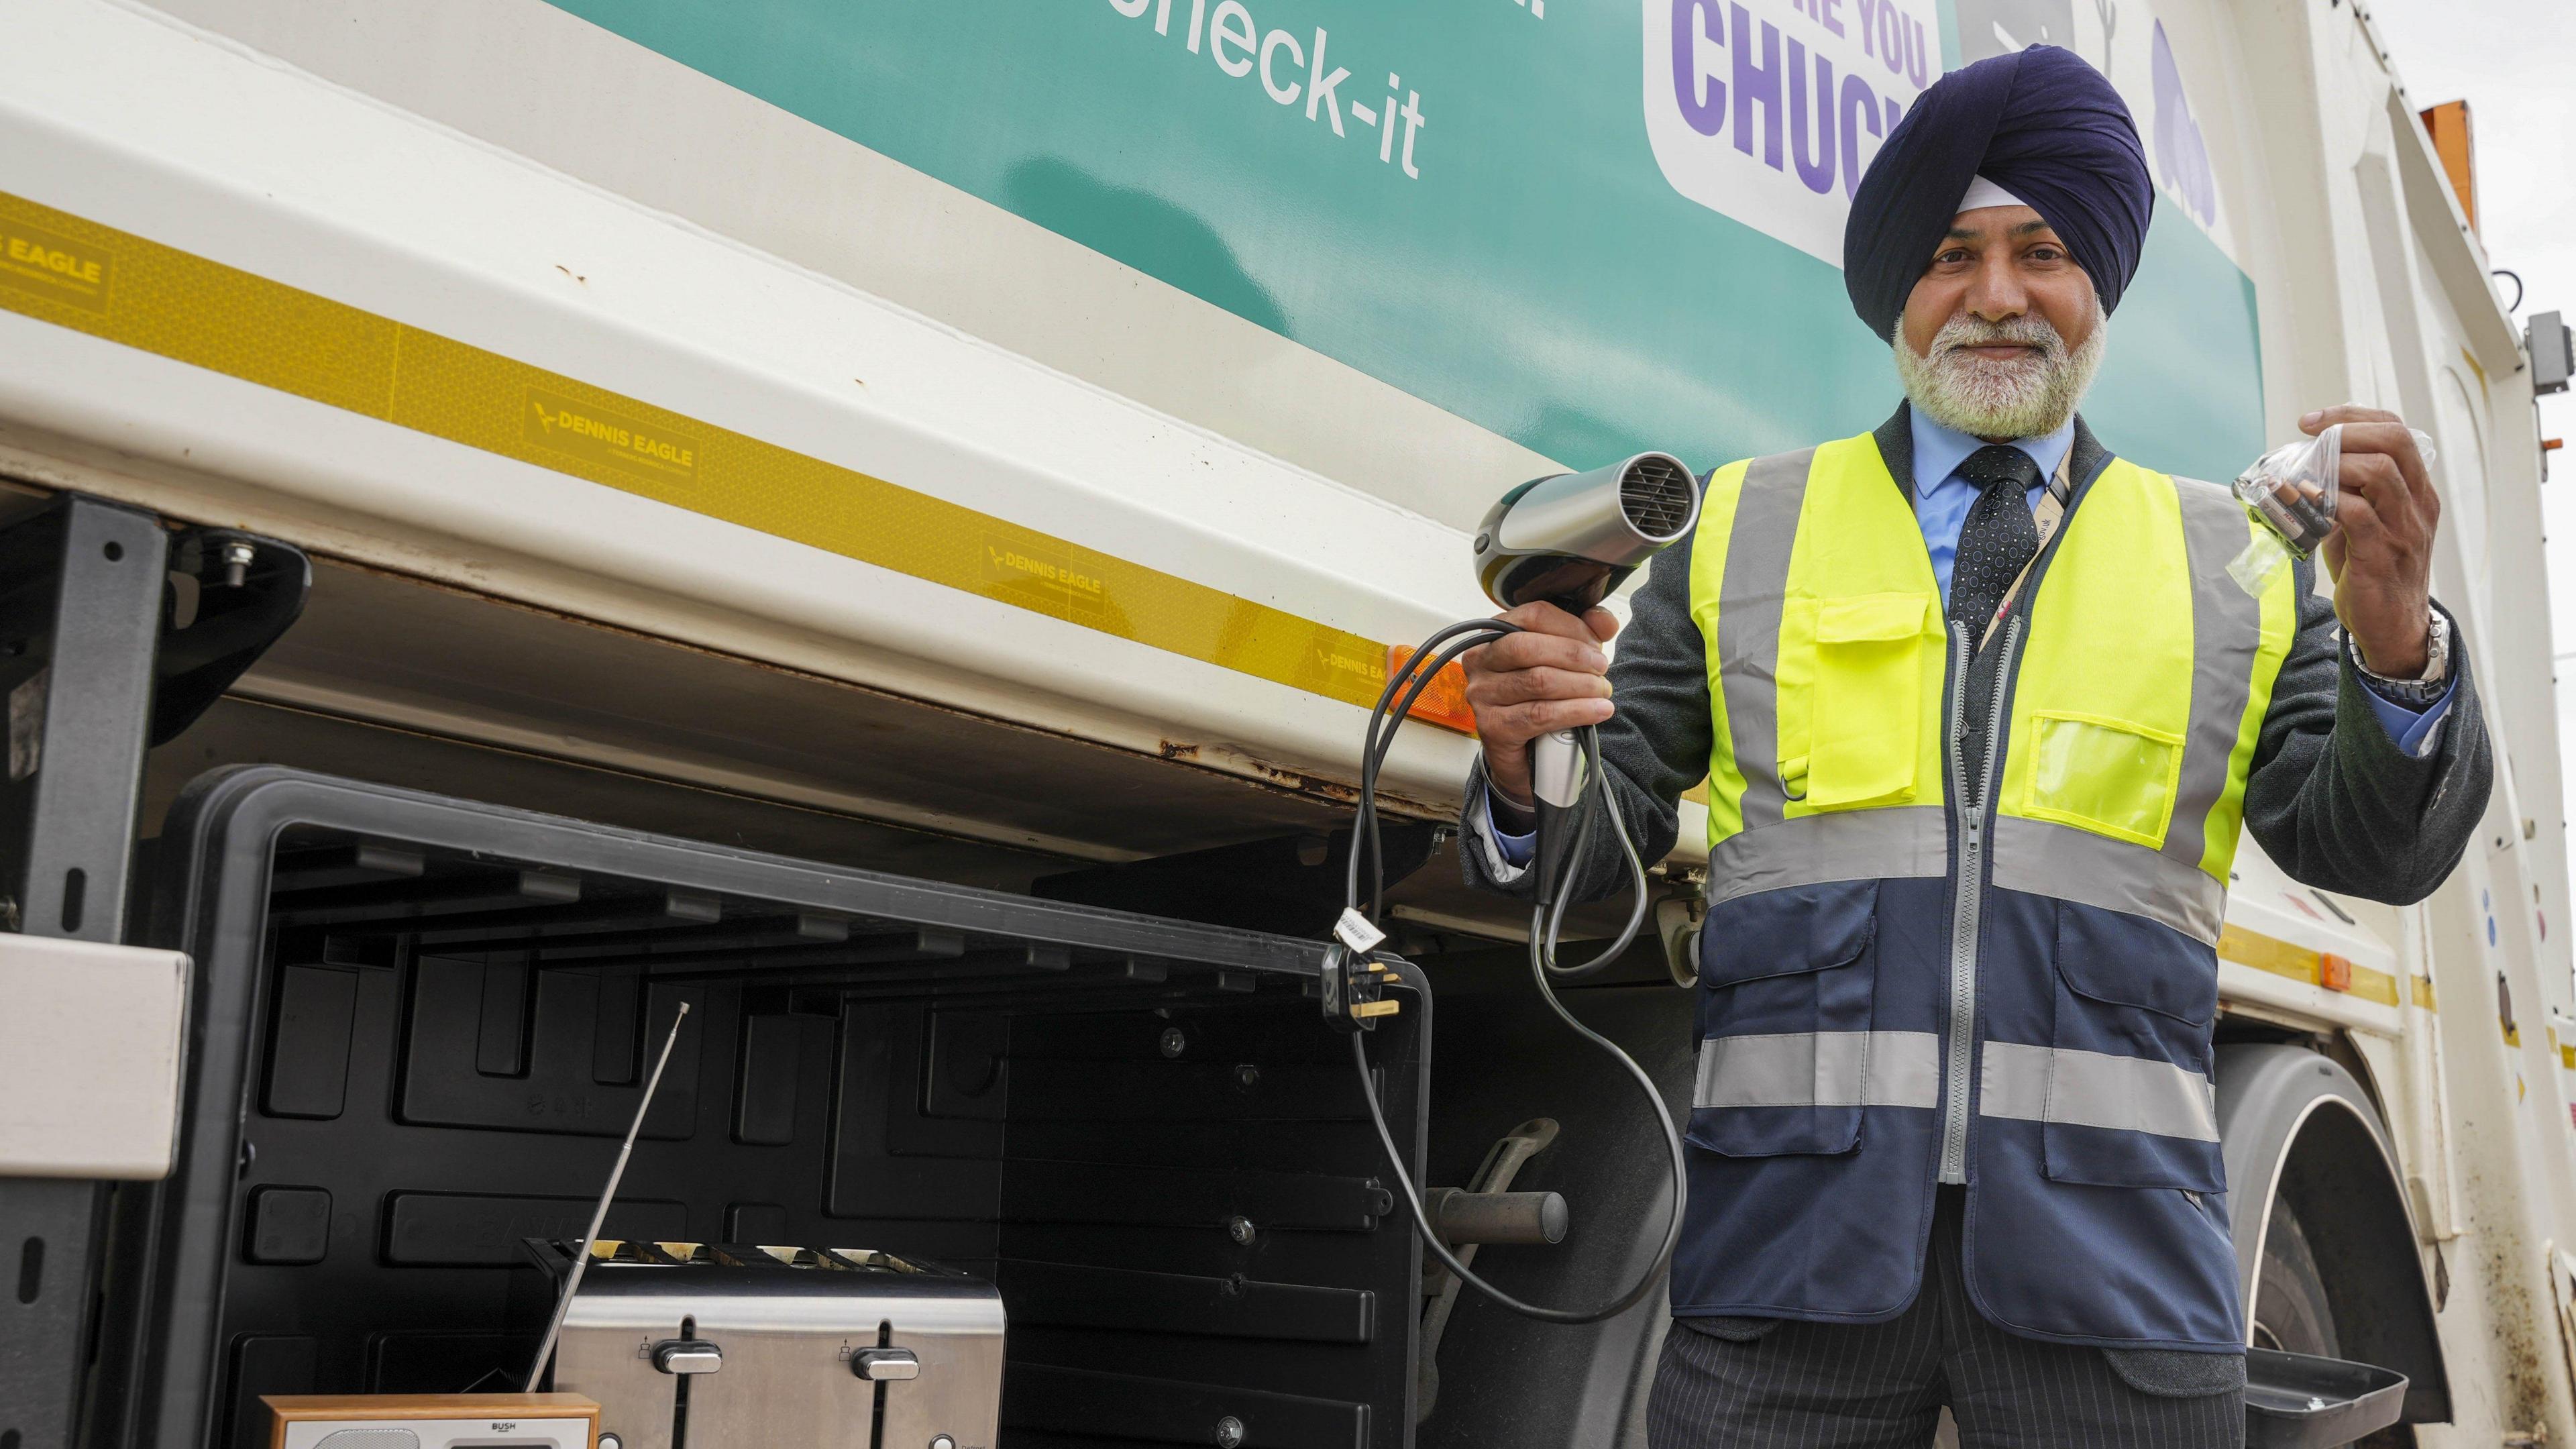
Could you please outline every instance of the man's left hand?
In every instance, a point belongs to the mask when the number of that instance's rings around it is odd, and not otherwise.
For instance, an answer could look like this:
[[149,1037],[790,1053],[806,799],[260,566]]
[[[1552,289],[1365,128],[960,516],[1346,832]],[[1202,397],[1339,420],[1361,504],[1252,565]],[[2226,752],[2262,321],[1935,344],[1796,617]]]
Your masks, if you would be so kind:
[[2441,506],[2414,438],[2394,413],[2348,405],[2309,413],[2300,420],[2301,431],[2314,436],[2333,424],[2343,423],[2335,530],[2323,547],[2324,560],[2335,585],[2335,609],[2363,664],[2374,673],[2393,679],[2417,679],[2427,666],[2430,625],[2429,574]]

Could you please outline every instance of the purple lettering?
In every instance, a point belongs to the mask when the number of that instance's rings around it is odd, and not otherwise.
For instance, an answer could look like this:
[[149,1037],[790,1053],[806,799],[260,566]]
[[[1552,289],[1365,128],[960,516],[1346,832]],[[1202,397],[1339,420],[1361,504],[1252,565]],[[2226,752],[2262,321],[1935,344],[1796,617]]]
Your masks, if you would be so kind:
[[[1701,71],[1696,52],[1696,40],[1703,33],[1710,42],[1723,44],[1717,0],[1674,0],[1672,14],[1672,64],[1676,100],[1684,120],[1699,134],[1714,137],[1721,131],[1725,119],[1726,89],[1724,82]],[[1694,12],[1700,16],[1697,26],[1693,24]],[[1701,96],[1703,79],[1707,96]]]
[[1902,18],[1892,0],[1880,0],[1877,9],[1877,56],[1893,74],[1902,74]]
[[1875,36],[1875,26],[1876,16],[1887,0],[1856,0],[1860,36],[1863,42],[1865,56],[1876,58]]
[[[1905,21],[1905,61],[1908,78],[1918,89],[1928,85],[1927,72],[1926,37],[1923,25],[1909,16]],[[1885,5],[1882,11],[1893,10],[1893,5]]]
[[1762,57],[1760,66],[1752,63],[1749,43],[1751,19],[1742,4],[1730,4],[1730,28],[1736,42],[1732,46],[1734,144],[1742,154],[1753,155],[1752,116],[1754,103],[1758,101],[1765,110],[1763,162],[1774,170],[1784,169],[1782,125],[1782,75],[1779,28],[1767,20],[1761,23]]
[[1859,153],[1859,140],[1864,123],[1872,137],[1884,136],[1879,116],[1877,98],[1858,74],[1848,74],[1843,80],[1840,101],[1842,175],[1846,197],[1854,195],[1865,164]]
[[[1794,38],[1789,41],[1788,67],[1789,101],[1794,157],[1798,177],[1810,191],[1821,195],[1831,192],[1835,177],[1835,93],[1832,66],[1826,56],[1819,52],[1814,58],[1816,92],[1812,109],[1809,103],[1805,47]],[[1810,149],[1812,119],[1814,146]]]

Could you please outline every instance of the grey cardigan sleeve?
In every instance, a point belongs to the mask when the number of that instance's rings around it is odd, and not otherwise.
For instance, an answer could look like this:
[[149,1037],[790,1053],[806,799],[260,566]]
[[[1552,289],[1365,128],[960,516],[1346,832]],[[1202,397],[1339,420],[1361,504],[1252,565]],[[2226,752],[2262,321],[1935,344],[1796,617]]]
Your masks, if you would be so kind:
[[[2299,565],[2300,630],[2279,674],[2258,741],[2245,798],[2245,825],[2266,854],[2294,879],[2311,886],[2397,905],[2411,904],[2431,895],[2460,860],[2486,809],[2492,784],[2491,749],[2464,642],[2455,643],[2450,664],[2457,682],[2439,748],[2430,758],[2414,759],[2401,752],[2370,708],[2363,683],[2346,649],[2330,601],[2313,592],[2313,564]],[[2453,640],[2463,639],[2453,617]]]
[[[1641,858],[1650,867],[1667,855],[1676,839],[1679,796],[1707,775],[1713,741],[1707,658],[1701,633],[1690,613],[1691,538],[1685,538],[1654,557],[1645,584],[1634,597],[1630,621],[1618,638],[1610,674],[1616,714],[1598,729],[1604,769]],[[1486,777],[1480,757],[1467,780],[1458,856],[1470,887],[1523,898],[1532,892],[1530,874],[1494,858],[1486,839]],[[1625,887],[1628,867],[1615,842],[1605,828],[1597,831],[1575,873],[1577,899],[1599,899]]]

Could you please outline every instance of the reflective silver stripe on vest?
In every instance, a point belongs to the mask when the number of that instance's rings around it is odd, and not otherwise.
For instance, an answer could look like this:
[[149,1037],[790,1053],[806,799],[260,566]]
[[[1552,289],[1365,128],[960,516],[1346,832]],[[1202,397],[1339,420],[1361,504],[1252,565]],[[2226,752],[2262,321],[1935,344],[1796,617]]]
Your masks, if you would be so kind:
[[2225,791],[2231,758],[2251,692],[2251,672],[2261,641],[2261,601],[2245,594],[2228,575],[2228,565],[2251,537],[2244,508],[2227,489],[2196,480],[2175,477],[2192,586],[2194,671],[2192,700],[2175,801],[2162,854],[2196,869],[2206,853],[2206,819]]
[[1992,882],[1995,886],[2138,915],[2173,928],[2207,945],[2217,943],[2225,904],[2225,887],[2194,864],[2187,864],[2144,847],[2052,822],[1999,814],[1994,820],[1991,838]]
[[1861,809],[1798,817],[1736,834],[1718,843],[1710,852],[1707,896],[1711,905],[1760,891],[1839,880],[1938,877],[1946,875],[1948,842],[1944,809],[1935,806]]
[[1728,542],[1719,602],[1718,646],[1725,708],[1735,769],[1746,781],[1740,807],[1744,828],[1752,830],[1781,822],[1786,798],[1778,773],[1775,691],[1785,588],[1815,449],[1757,459],[1747,465]]
[[1714,1036],[1701,1043],[1694,1108],[1880,1106],[1932,1109],[1937,1105],[1939,1086],[1938,1037],[1930,1032],[1835,1032],[1798,1034]]
[[2199,1072],[2161,1061],[2076,1050],[1989,1041],[1982,1050],[1980,1116],[2143,1132],[2207,1142],[2218,1142],[2213,1083]]

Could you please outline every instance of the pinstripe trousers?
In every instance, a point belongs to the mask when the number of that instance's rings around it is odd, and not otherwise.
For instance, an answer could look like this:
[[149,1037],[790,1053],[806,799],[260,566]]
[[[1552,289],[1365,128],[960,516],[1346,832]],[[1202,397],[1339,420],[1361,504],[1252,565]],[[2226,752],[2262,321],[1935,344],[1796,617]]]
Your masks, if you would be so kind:
[[1962,1449],[2237,1449],[2246,1432],[2241,1389],[2177,1397],[2136,1388],[2102,1350],[2019,1338],[1984,1321],[1968,1300],[1961,1261],[1962,1190],[1942,1187],[1922,1289],[1904,1314],[1888,1322],[1864,1325],[1714,1320],[1705,1329],[1677,1319],[1667,1336],[1648,1406],[1648,1449],[1920,1449],[1933,1443],[1941,1408],[1951,1409]]

